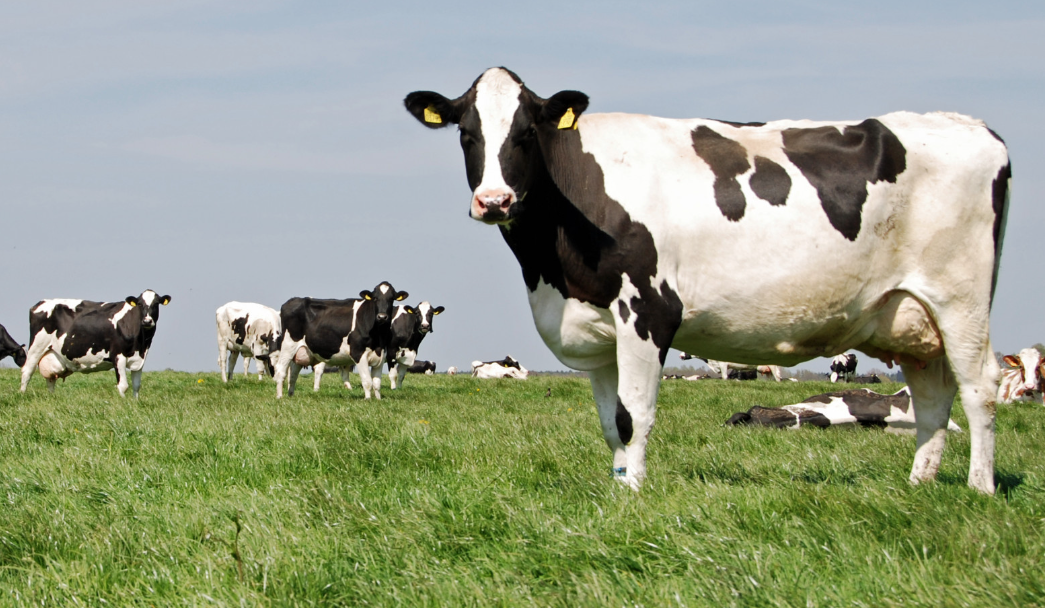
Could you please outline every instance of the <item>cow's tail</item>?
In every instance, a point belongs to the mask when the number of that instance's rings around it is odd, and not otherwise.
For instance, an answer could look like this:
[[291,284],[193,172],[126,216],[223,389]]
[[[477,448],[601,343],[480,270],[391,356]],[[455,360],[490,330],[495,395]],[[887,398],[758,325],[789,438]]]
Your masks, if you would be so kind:
[[992,184],[992,203],[995,215],[993,231],[995,255],[991,289],[991,302],[992,304],[998,278],[1001,260],[1002,248],[1007,220],[1009,205],[1011,177],[1012,177],[1011,162],[1007,159],[1005,164],[999,171]]

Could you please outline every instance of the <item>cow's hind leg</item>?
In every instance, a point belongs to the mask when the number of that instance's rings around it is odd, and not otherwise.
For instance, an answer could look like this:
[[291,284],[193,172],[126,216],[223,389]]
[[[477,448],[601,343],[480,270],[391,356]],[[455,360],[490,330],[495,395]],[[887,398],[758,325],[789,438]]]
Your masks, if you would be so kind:
[[939,468],[945,443],[946,429],[954,398],[957,392],[957,385],[945,357],[931,360],[922,370],[913,365],[903,364],[902,369],[912,396],[917,432],[917,445],[915,457],[909,480],[913,484],[933,480]]
[[47,378],[47,386],[49,393],[54,394],[57,381],[57,377],[53,377],[51,378]]
[[117,388],[121,397],[124,397],[127,389],[130,385],[127,375],[127,360],[125,356],[117,354],[115,364],[115,369],[118,380]]
[[27,351],[27,359],[21,370],[21,380],[20,391],[24,393],[27,389],[28,384],[31,377],[42,359],[50,349],[48,337],[41,332],[38,339],[33,341]]
[[998,387],[1001,371],[988,340],[976,341],[980,352],[961,350],[953,352],[948,347],[948,357],[960,391],[962,405],[968,421],[971,448],[968,486],[988,494],[994,494],[995,417]]
[[239,352],[233,348],[228,350],[228,357],[226,369],[223,379],[227,382],[228,379],[234,376],[235,367],[239,357]]
[[322,377],[325,371],[326,363],[317,363],[312,366],[313,368],[313,376],[314,392],[318,392],[320,390]]
[[288,396],[293,396],[295,391],[297,379],[302,368],[302,366],[292,359],[289,364],[289,369]]
[[228,354],[227,341],[224,339],[219,337],[218,345],[219,347],[219,353],[218,358],[219,366],[223,383],[228,383],[228,377],[229,367],[227,358]]
[[350,377],[350,368],[341,365],[340,370],[340,375],[342,379],[344,385],[347,390],[351,390]]
[[391,369],[389,374],[390,378],[396,377],[398,380],[398,387],[402,387],[405,377],[407,374],[409,366],[401,363],[396,366],[396,369],[394,375]]
[[[242,355],[243,361],[243,374],[245,381],[249,376],[249,369],[251,361],[251,355],[245,353]],[[260,367],[256,361],[255,362],[255,366]]]

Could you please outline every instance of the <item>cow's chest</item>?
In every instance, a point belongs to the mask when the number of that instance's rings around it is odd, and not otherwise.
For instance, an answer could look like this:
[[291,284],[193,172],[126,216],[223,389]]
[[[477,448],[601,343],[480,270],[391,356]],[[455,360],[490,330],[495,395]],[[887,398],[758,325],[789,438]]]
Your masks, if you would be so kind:
[[547,346],[560,361],[573,369],[589,370],[598,368],[614,362],[616,355],[616,330],[613,317],[609,310],[591,305],[572,298],[564,298],[560,292],[541,280],[535,290],[529,294],[529,300],[536,328]]

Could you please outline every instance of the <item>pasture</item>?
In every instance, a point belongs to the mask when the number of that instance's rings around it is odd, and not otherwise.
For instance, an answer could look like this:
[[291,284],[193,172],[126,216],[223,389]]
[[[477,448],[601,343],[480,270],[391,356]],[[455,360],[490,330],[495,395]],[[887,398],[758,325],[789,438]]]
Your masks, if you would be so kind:
[[[938,482],[917,487],[907,485],[915,439],[874,429],[780,430],[723,427],[727,417],[752,405],[778,406],[839,387],[825,383],[664,382],[649,450],[649,480],[638,495],[610,479],[610,463],[586,379],[535,376],[527,381],[411,376],[400,391],[384,390],[382,401],[364,401],[357,383],[349,396],[332,373],[317,396],[304,376],[296,396],[276,402],[272,383],[237,377],[226,387],[216,373],[145,372],[140,400],[118,398],[113,374],[73,375],[50,396],[38,376],[21,396],[16,370],[0,369],[0,513],[0,605],[186,605],[921,606],[1025,606],[1045,604],[1045,454],[1045,408],[1029,403],[999,407],[996,497],[988,497],[966,487],[969,435],[950,434]],[[956,406],[953,419],[964,428],[966,419]],[[883,384],[877,390],[891,393],[901,385]]]

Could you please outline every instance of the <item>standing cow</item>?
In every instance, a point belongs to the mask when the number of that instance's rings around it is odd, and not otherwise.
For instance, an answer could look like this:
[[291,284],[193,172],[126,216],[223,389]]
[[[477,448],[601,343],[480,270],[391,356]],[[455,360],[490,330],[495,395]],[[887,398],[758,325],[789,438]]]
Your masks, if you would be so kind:
[[232,301],[216,309],[217,336],[219,352],[218,359],[223,381],[227,383],[230,376],[233,372],[239,355],[243,354],[244,364],[244,377],[248,377],[250,358],[254,358],[259,381],[267,369],[270,376],[274,375],[274,367],[270,360],[270,354],[278,354],[277,342],[282,329],[278,311],[260,304]]
[[347,371],[356,365],[366,400],[370,398],[372,390],[376,398],[380,399],[380,376],[390,338],[390,323],[395,301],[401,301],[409,295],[404,291],[396,291],[388,282],[382,282],[371,291],[364,290],[360,292],[361,299],[339,299],[291,298],[281,307],[280,316],[283,330],[279,358],[274,377],[277,387],[277,398],[282,398],[284,380],[290,370],[288,393],[293,396],[298,375],[302,367],[309,365],[330,364],[341,367],[343,377],[347,376]]
[[427,301],[423,301],[415,308],[404,306],[398,307],[391,324],[391,342],[389,346],[388,359],[390,386],[394,390],[401,386],[406,374],[414,365],[420,344],[428,334],[434,332],[433,317],[440,314],[446,309],[442,306],[434,307]]
[[89,373],[115,369],[119,394],[123,397],[128,387],[127,371],[131,372],[134,396],[138,397],[143,367],[156,330],[160,305],[167,305],[172,300],[169,295],[160,296],[152,290],[146,290],[139,296],[130,296],[119,302],[97,302],[74,299],[53,299],[40,301],[30,311],[30,330],[31,342],[21,374],[21,391],[25,392],[34,370],[39,366],[40,373],[47,380],[49,391],[53,392],[58,378],[64,378],[76,372]]
[[10,356],[18,367],[22,367],[25,363],[27,356],[24,346],[17,343],[17,342],[1,324],[0,327],[0,359]]
[[[571,368],[588,371],[616,476],[635,489],[646,475],[646,444],[653,425],[661,371],[669,348],[702,353],[717,360],[791,365],[851,349],[901,364],[918,412],[917,448],[910,482],[934,479],[941,460],[949,411],[958,390],[972,430],[969,485],[989,494],[994,492],[994,413],[999,370],[989,343],[989,314],[1002,243],[1011,172],[1006,145],[980,121],[957,114],[900,112],[861,121],[740,123],[701,119],[670,119],[622,113],[584,115],[589,97],[579,91],[563,91],[542,99],[506,68],[491,68],[456,100],[427,90],[408,94],[405,108],[427,128],[458,127],[470,188],[470,216],[498,228],[520,264],[537,330],[557,358]],[[788,263],[766,274],[763,260],[787,251]],[[821,273],[823,259],[834,260],[832,273]]]
[[840,377],[844,382],[852,382],[855,377],[857,362],[857,356],[854,354],[841,354],[833,357],[830,367],[830,381],[835,384]]

